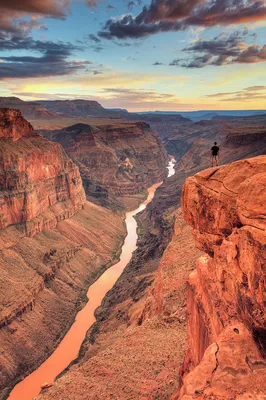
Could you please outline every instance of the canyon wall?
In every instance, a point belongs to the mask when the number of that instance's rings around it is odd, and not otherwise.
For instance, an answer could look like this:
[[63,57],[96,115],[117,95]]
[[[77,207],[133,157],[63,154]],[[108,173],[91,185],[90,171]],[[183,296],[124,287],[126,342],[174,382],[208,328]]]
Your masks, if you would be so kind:
[[43,132],[48,138],[61,144],[69,155],[79,167],[87,197],[96,201],[101,205],[119,208],[119,203],[130,209],[135,208],[139,200],[138,194],[144,192],[147,187],[162,180],[166,175],[166,163],[167,157],[166,152],[158,134],[151,130],[148,124],[141,122],[127,122],[120,123],[114,121],[112,125],[93,126],[81,123],[57,131]]
[[0,229],[16,224],[22,224],[28,236],[32,236],[46,228],[54,228],[58,222],[73,215],[84,206],[86,198],[77,166],[69,159],[60,145],[51,142],[34,132],[32,127],[21,115],[19,111],[7,109],[0,109],[0,138],[1,142],[0,153]]
[[197,247],[206,253],[198,259],[196,270],[191,273],[188,282],[188,341],[186,357],[181,371],[183,383],[179,398],[184,400],[195,399],[264,399],[266,391],[266,322],[265,315],[266,305],[265,301],[266,217],[265,211],[266,197],[266,156],[260,156],[255,158],[243,160],[224,166],[203,171],[186,180],[183,190],[182,205],[185,219],[193,228],[193,234]]
[[125,234],[125,228],[122,218],[115,216],[109,211],[87,201],[78,168],[58,143],[53,143],[34,132],[32,127],[17,110],[0,109],[0,266],[1,270],[0,283],[0,398],[5,398],[14,384],[34,369],[48,357],[59,343],[71,324],[77,311],[84,303],[88,286],[109,266],[118,260],[120,250]]

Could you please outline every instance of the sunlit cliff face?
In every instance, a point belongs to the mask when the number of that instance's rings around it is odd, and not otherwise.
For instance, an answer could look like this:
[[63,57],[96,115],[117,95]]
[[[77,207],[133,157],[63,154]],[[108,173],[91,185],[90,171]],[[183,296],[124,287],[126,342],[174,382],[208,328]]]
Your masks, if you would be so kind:
[[14,1],[10,2],[3,0],[0,5],[0,75],[2,96],[17,96],[25,100],[81,98],[98,100],[103,106],[127,108],[132,111],[151,110],[242,109],[262,109],[266,107],[266,80],[265,75],[266,49],[266,5],[264,0],[224,0],[187,0],[110,0],[76,1],[72,0]]

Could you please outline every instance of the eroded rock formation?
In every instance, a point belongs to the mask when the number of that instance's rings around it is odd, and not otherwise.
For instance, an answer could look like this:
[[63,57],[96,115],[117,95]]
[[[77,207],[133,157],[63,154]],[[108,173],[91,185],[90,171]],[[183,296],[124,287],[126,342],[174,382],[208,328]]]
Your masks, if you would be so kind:
[[0,139],[5,139],[15,141],[21,138],[21,137],[36,136],[36,134],[33,129],[30,123],[23,118],[20,111],[13,109],[4,108],[0,108]]
[[37,367],[55,348],[68,329],[77,311],[83,303],[89,284],[110,265],[116,261],[125,235],[123,220],[109,211],[91,203],[87,202],[78,168],[58,143],[53,143],[34,132],[30,124],[23,119],[18,110],[0,109],[0,305],[0,398],[4,398],[15,382]]
[[134,196],[153,184],[162,180],[166,175],[165,167],[167,158],[165,149],[157,133],[151,130],[148,124],[141,122],[129,122],[121,124],[115,122],[111,125],[93,126],[81,123],[58,131],[52,131],[45,135],[52,140],[58,142],[62,145],[68,154],[76,163],[79,166],[85,190],[88,198],[97,199],[102,205],[111,205],[118,202],[128,205],[131,209],[135,207],[137,203],[133,203]]
[[262,399],[266,392],[266,330],[265,303],[266,215],[265,211],[266,197],[266,156],[260,156],[255,158],[239,161],[229,165],[203,171],[192,177],[187,179],[183,189],[183,208],[185,220],[193,227],[193,233],[197,246],[206,253],[197,262],[197,269],[190,275],[188,287],[188,347],[183,369],[183,386],[181,390],[180,399]]
[[28,236],[32,236],[46,228],[54,228],[59,221],[68,218],[82,208],[86,199],[79,172],[77,167],[67,156],[60,145],[51,142],[35,133],[32,127],[21,115],[19,111],[6,109],[2,109],[0,113],[0,138],[1,142],[0,153],[0,229],[16,224],[22,223]]

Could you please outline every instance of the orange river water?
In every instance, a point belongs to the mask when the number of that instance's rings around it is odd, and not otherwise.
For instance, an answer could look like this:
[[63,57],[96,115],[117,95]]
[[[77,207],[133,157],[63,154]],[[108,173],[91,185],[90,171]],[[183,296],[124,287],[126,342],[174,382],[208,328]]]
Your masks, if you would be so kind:
[[[55,378],[78,356],[80,348],[88,330],[92,326],[95,321],[94,313],[96,308],[100,305],[105,295],[114,285],[131,259],[133,253],[137,247],[137,224],[134,216],[145,209],[147,205],[152,201],[156,190],[162,182],[151,186],[148,190],[148,198],[135,210],[126,214],[126,225],[128,233],[123,246],[119,262],[108,269],[101,276],[95,283],[90,286],[87,293],[88,301],[83,309],[77,314],[74,322],[70,329],[52,355],[37,369],[14,387],[7,400],[31,400],[39,394],[42,386],[45,382],[50,383],[54,382]],[[172,156],[168,166],[168,177],[172,176],[175,172],[174,167],[175,161]]]

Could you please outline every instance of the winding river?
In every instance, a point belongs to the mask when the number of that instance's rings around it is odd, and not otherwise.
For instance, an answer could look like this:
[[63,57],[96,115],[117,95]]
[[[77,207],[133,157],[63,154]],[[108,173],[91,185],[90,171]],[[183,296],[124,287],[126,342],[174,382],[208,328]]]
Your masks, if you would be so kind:
[[[87,294],[89,300],[81,311],[77,314],[74,322],[70,329],[52,355],[36,370],[15,386],[7,400],[31,400],[39,394],[42,386],[45,382],[52,383],[59,374],[78,356],[80,348],[88,330],[92,326],[95,321],[94,313],[96,308],[100,305],[105,295],[113,286],[122,273],[124,269],[131,259],[133,253],[137,247],[137,224],[134,216],[145,209],[148,204],[152,201],[156,190],[163,182],[151,186],[148,190],[148,197],[136,210],[127,213],[125,221],[128,233],[123,246],[119,262],[105,271],[97,281],[89,287]],[[175,174],[174,166],[176,160],[171,156],[168,167],[168,177]]]

